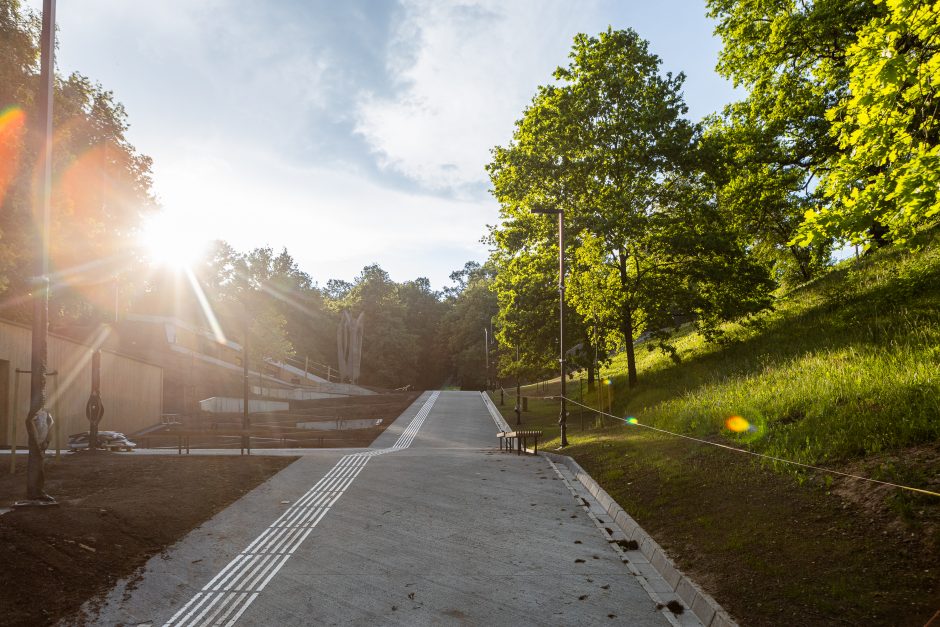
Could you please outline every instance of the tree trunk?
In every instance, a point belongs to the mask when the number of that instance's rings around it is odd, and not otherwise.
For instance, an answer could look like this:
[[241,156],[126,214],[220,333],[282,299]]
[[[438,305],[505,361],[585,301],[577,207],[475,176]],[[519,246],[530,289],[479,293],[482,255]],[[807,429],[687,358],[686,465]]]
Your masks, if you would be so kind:
[[792,255],[796,261],[803,282],[808,281],[812,278],[812,272],[810,267],[811,255],[809,249],[794,245],[791,245],[789,248]]
[[633,338],[633,330],[632,310],[629,306],[625,305],[624,310],[622,332],[625,338],[628,366],[628,381],[630,389],[637,385],[637,373],[635,356]]
[[596,372],[595,365],[592,360],[587,366],[588,378],[588,391],[591,392],[595,391],[596,379]]
[[[621,330],[626,342],[626,346],[628,363],[628,383],[630,388],[636,387],[637,381],[637,373],[633,341],[634,323],[632,317],[633,309],[631,304],[628,302],[624,304],[623,310]],[[621,251],[618,255],[619,271],[622,289],[626,292],[628,287],[627,262],[627,257],[625,253]]]
[[[875,219],[872,223],[868,230],[868,234],[871,238],[874,248],[881,248],[891,243],[890,232],[887,226],[881,223],[879,220]],[[872,247],[868,250],[871,251]]]

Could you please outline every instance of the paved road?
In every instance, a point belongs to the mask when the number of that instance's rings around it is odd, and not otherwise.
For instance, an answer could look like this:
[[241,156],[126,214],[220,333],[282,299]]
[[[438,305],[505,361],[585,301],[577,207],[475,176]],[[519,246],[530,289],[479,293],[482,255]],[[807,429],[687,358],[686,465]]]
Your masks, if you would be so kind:
[[140,577],[119,583],[93,619],[97,624],[245,625],[382,624],[572,625],[605,624],[660,625],[669,624],[546,459],[494,452],[495,426],[478,393],[424,393],[369,449],[306,455],[163,554],[152,559]]

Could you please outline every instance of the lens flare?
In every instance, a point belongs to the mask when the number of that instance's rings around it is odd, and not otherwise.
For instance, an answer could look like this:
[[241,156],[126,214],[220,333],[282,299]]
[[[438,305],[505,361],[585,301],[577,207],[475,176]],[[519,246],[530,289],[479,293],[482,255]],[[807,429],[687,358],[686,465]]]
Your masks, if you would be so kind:
[[727,419],[725,425],[731,431],[738,433],[752,430],[750,423],[742,417],[734,414]]
[[627,417],[626,422],[630,424],[635,425],[639,424],[637,419],[634,417]]
[[198,232],[190,228],[189,221],[182,215],[162,212],[146,218],[138,240],[152,263],[178,269],[185,269],[194,264],[203,254],[208,246],[208,239]]
[[25,115],[22,109],[16,106],[0,110],[0,202],[1,204],[9,187],[16,175],[18,168],[22,142],[25,129]]

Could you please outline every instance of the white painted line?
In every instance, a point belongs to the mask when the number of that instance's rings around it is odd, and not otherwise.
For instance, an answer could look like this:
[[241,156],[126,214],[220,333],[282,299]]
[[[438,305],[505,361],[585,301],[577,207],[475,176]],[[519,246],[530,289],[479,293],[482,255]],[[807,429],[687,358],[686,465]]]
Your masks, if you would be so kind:
[[249,597],[247,601],[233,618],[227,623],[225,627],[230,627],[236,623],[246,609],[248,608],[258,595],[257,591]]
[[[440,394],[433,391],[392,447],[343,456],[322,478],[253,540],[241,553],[234,558],[179,610],[164,625],[201,627],[213,624],[234,625],[267,585],[306,539],[320,521],[351,485],[372,457],[408,448],[412,444]],[[231,619],[225,622],[234,611]]]
[[[215,620],[215,624],[222,624],[226,619],[238,606],[247,595],[247,593],[241,593],[236,599],[234,603],[230,604],[227,610],[219,616],[217,620]],[[215,619],[211,618],[207,621],[210,622]]]

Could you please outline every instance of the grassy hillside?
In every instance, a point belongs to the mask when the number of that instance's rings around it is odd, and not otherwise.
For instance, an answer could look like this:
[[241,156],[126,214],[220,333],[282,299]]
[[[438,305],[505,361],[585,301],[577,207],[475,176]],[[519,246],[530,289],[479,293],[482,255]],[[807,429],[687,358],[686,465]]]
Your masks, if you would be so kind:
[[[940,232],[922,235],[913,253],[888,249],[842,263],[825,276],[779,297],[774,310],[726,326],[720,343],[707,343],[691,327],[676,336],[678,363],[660,351],[638,348],[639,386],[627,389],[625,357],[617,356],[606,370],[614,415],[635,417],[640,423],[793,460],[940,491]],[[836,624],[923,624],[940,605],[939,498],[813,473],[660,434],[609,419],[598,419],[575,406],[570,408],[569,453],[580,460],[616,499],[746,624]],[[557,447],[557,403],[534,398],[558,393],[558,380],[524,388],[523,394],[532,397],[523,421],[555,437],[545,448]],[[606,405],[604,385],[592,394],[577,380],[569,382],[568,395],[596,408]],[[747,429],[736,433],[726,426],[731,416],[741,416]],[[515,420],[508,397],[504,409],[511,423]]]

